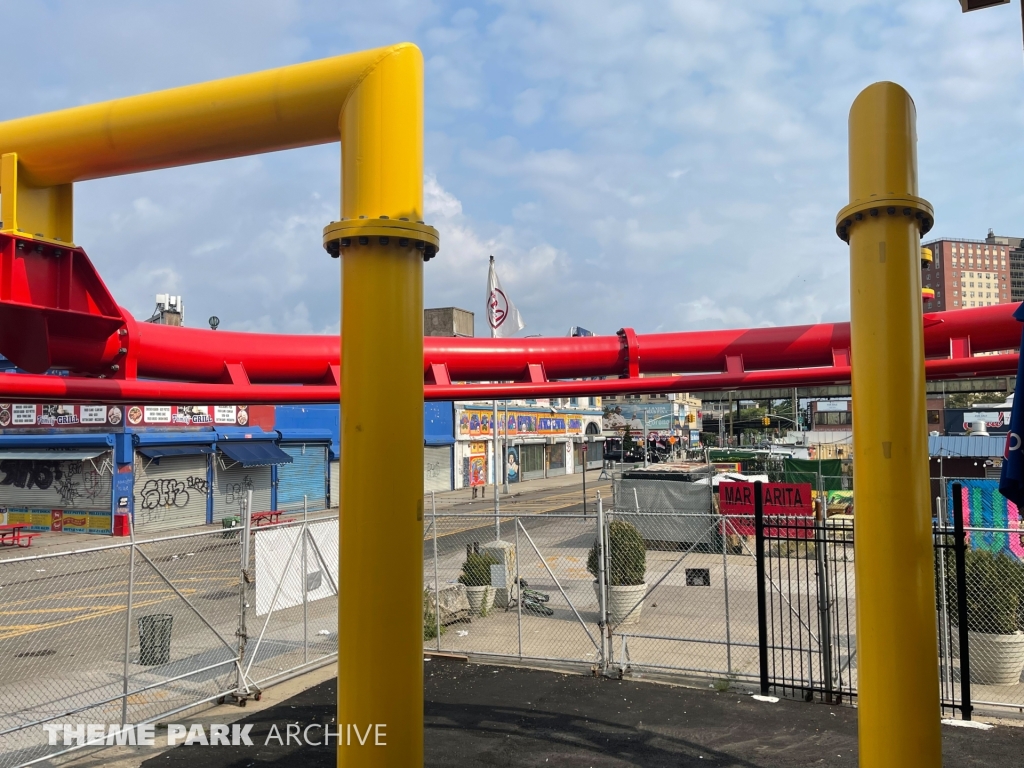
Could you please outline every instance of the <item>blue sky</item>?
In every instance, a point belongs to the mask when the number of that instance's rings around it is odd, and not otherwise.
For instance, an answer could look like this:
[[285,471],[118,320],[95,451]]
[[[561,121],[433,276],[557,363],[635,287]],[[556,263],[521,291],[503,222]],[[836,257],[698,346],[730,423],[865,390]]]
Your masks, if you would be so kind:
[[[428,221],[441,229],[442,249],[425,271],[426,306],[461,306],[477,313],[477,334],[487,333],[483,312],[488,254],[495,254],[502,282],[528,324],[520,334],[563,334],[574,324],[607,334],[629,325],[642,332],[818,322],[849,317],[848,252],[834,234],[834,215],[847,199],[846,118],[853,97],[872,81],[892,79],[908,89],[917,102],[921,193],[936,205],[936,235],[983,238],[987,230],[1023,236],[1024,55],[1017,4],[961,15],[957,0],[687,0],[628,3],[581,0],[463,3],[378,0],[367,2],[270,0],[134,3],[19,2],[4,10],[12,34],[0,51],[0,120],[293,63],[406,40],[419,44],[426,61],[426,196]],[[76,239],[92,257],[119,301],[139,317],[148,316],[158,291],[184,295],[187,325],[202,325],[214,313],[228,329],[315,333],[338,331],[339,268],[320,248],[321,228],[339,214],[339,147],[327,146],[76,185]]]

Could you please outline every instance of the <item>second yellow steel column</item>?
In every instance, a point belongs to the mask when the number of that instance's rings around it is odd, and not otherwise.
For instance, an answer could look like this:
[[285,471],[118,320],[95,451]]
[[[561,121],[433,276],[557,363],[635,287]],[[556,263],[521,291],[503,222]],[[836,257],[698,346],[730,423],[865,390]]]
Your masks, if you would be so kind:
[[860,765],[865,768],[930,768],[941,764],[938,658],[929,488],[920,266],[920,235],[932,227],[932,207],[917,194],[916,111],[908,92],[892,82],[869,85],[856,99],[850,111],[850,203],[837,217],[837,233],[850,243],[852,368],[856,550],[857,675]]
[[338,653],[338,765],[414,768],[423,761],[423,327],[422,271],[424,258],[434,254],[437,232],[422,224],[422,57],[415,45],[398,46],[366,73],[346,102],[340,120],[342,147],[342,219],[325,229],[324,245],[342,258],[342,376],[340,482],[340,541]]

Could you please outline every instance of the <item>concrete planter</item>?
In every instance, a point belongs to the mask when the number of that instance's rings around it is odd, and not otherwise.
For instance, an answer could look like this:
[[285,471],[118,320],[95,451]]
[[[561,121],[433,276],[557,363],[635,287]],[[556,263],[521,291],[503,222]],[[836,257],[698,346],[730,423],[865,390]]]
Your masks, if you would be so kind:
[[972,683],[991,685],[1013,685],[1019,683],[1021,675],[1024,670],[1024,634],[1019,631],[1011,635],[1001,634],[991,634],[969,631],[971,679]]
[[489,611],[493,605],[495,593],[495,588],[489,585],[482,586],[465,586],[466,596],[469,603],[471,616],[478,616]]
[[[643,606],[642,599],[647,589],[647,583],[641,585],[621,586],[609,586],[607,600],[608,619],[612,626],[622,624],[628,625],[638,623]],[[595,594],[598,592],[598,584],[594,583]],[[600,603],[600,595],[598,594],[598,606]]]

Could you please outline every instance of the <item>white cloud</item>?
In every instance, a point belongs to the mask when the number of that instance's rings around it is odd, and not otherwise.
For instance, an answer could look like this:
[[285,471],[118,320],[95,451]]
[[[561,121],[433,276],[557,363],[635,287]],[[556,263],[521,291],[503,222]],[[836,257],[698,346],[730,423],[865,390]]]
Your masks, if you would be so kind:
[[[851,101],[864,86],[884,78],[902,83],[915,98],[919,117],[921,192],[937,206],[937,233],[981,238],[989,226],[1008,234],[1024,234],[1019,214],[1024,202],[1015,171],[1024,162],[1020,18],[1011,6],[963,16],[954,2],[859,0],[658,0],[624,3],[613,0],[497,0],[493,2],[260,0],[165,5],[103,0],[88,5],[39,1],[12,5],[8,21],[12,28],[47,30],[48,56],[39,57],[32,36],[14,36],[0,53],[0,119],[261,69],[411,38],[425,51],[426,133],[425,216],[441,231],[441,252],[424,268],[427,304],[464,306],[482,316],[488,254],[496,256],[502,278],[534,333],[562,333],[575,323],[607,334],[627,325],[643,331],[846,319],[849,299],[847,248],[834,235],[834,214],[846,201],[846,120]],[[147,317],[156,291],[184,294],[189,325],[217,313],[226,327],[299,332],[337,331],[340,267],[321,250],[321,228],[339,214],[339,148],[335,145],[79,184],[76,188],[76,233],[121,304]]]

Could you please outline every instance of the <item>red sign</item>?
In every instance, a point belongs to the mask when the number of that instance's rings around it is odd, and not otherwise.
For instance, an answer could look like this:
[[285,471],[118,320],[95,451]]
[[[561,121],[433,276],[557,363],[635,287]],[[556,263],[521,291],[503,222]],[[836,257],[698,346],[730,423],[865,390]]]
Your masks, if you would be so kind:
[[[813,510],[810,484],[762,483],[762,508],[766,521],[765,532],[767,536],[785,538],[789,537],[804,538],[811,534],[810,527],[813,520]],[[718,487],[721,513],[725,516],[740,518],[729,521],[726,532],[741,535],[755,535],[754,517],[755,484],[748,482],[721,482]]]

